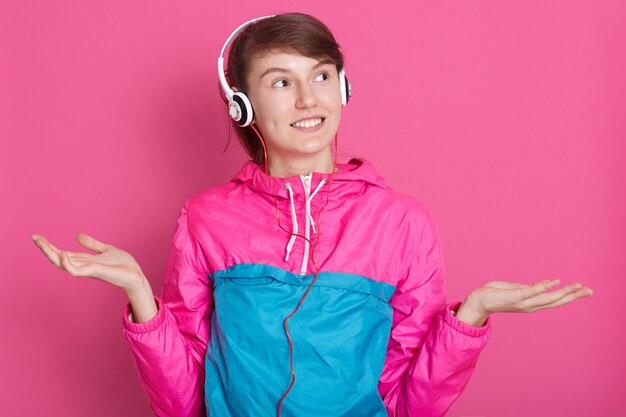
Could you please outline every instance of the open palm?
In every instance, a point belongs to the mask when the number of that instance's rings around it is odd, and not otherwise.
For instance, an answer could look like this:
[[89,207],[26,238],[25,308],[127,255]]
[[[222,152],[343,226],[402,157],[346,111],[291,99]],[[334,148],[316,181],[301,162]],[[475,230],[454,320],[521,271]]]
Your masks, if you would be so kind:
[[492,281],[473,291],[470,296],[473,304],[485,314],[500,312],[533,312],[541,309],[552,308],[569,303],[579,298],[592,295],[593,291],[579,283],[575,283],[554,291],[547,291],[559,284],[560,280],[542,280],[530,285],[504,281]]
[[76,240],[86,248],[96,252],[96,254],[73,252],[59,249],[41,235],[33,234],[31,238],[54,265],[65,270],[72,276],[86,276],[102,280],[119,287],[126,289],[130,288],[140,282],[144,277],[140,267],[130,254],[114,246],[103,243],[84,233],[79,233]]

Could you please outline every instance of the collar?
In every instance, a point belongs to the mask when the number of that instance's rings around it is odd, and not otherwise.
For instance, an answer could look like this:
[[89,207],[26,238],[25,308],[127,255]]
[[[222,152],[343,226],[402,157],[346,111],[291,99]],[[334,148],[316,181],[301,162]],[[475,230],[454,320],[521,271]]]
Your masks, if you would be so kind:
[[[321,206],[327,194],[329,199],[328,205],[323,211],[334,209],[343,199],[362,194],[368,186],[375,186],[386,189],[390,188],[370,162],[362,158],[352,158],[348,163],[337,163],[337,169],[329,189],[328,184],[331,177],[331,173],[312,172],[308,174],[310,178],[310,192],[315,191],[324,178],[326,182],[320,189],[312,203],[313,207]],[[230,181],[240,182],[256,192],[273,205],[273,194],[280,204],[281,200],[292,200],[286,184],[291,184],[295,206],[305,206],[305,190],[302,179],[308,175],[297,175],[281,178],[268,176],[261,167],[251,160],[247,160],[239,171]]]

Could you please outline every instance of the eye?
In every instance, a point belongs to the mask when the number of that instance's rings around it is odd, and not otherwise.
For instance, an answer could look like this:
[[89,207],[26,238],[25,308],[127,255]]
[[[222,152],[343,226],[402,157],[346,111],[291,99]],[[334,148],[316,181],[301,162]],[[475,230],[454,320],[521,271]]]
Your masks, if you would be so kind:
[[[273,86],[277,86],[277,84],[281,83],[281,82],[286,84],[287,82],[286,80],[282,79],[277,81],[273,84]],[[280,85],[279,86],[280,88]]]
[[323,72],[319,74],[316,78],[317,80],[321,75],[325,76],[325,77],[322,81],[328,80],[330,76],[327,72]]

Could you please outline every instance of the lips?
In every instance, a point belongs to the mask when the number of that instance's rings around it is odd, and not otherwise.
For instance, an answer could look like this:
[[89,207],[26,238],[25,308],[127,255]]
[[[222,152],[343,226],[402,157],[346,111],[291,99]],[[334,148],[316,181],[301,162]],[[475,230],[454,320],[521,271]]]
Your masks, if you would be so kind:
[[317,119],[321,119],[322,124],[326,118],[320,115],[312,115],[298,120],[290,124],[290,125],[295,127],[295,123],[303,122],[308,121],[314,121]]
[[[303,119],[305,123],[305,124],[300,126],[294,125],[296,124],[291,124],[291,128],[292,127],[302,132],[308,133],[312,133],[322,129],[323,125],[324,127],[325,118],[315,118],[313,119]],[[307,121],[320,121],[320,122],[314,125],[309,125],[305,122],[309,122]],[[298,123],[300,122],[295,122]]]

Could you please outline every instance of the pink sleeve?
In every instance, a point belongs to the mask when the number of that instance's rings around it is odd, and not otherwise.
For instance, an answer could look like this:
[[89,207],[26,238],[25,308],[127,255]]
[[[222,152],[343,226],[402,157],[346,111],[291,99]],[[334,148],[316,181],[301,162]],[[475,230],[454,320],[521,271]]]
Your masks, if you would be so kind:
[[390,302],[393,308],[392,328],[385,362],[378,387],[389,417],[442,417],[465,388],[473,372],[480,354],[488,339],[491,329],[491,318],[481,327],[472,326],[457,319],[450,311],[459,309],[460,301],[446,305],[444,268],[438,233],[432,214],[428,211],[424,227],[417,237],[419,241],[413,253],[409,252],[407,274],[398,283]]
[[153,410],[159,416],[195,417],[206,416],[204,401],[204,362],[210,331],[210,316],[213,305],[212,287],[206,274],[198,267],[196,262],[197,246],[188,229],[187,203],[180,213],[174,238],[170,250],[163,283],[163,298],[155,297],[159,313],[149,321],[141,323],[134,323],[129,320],[130,302],[125,308],[123,318],[123,333],[136,360],[137,369]]

